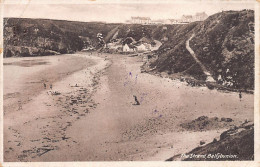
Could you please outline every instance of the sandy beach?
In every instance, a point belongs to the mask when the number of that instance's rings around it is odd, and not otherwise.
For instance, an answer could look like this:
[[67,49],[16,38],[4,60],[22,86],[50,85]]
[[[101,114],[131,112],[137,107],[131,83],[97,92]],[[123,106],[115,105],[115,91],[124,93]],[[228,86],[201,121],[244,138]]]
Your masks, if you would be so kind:
[[[244,94],[241,102],[238,93],[230,92],[222,92],[204,87],[191,87],[183,82],[140,72],[140,67],[143,63],[141,57],[132,57],[128,55],[110,54],[99,54],[77,53],[79,54],[28,58],[16,58],[4,59],[4,161],[131,161],[156,160],[163,161],[174,155],[187,152],[200,145],[200,141],[211,142],[214,138],[218,138],[221,133],[233,126],[242,124],[246,120],[254,122],[254,99],[252,94]],[[193,130],[185,129],[179,125],[196,119],[201,116],[224,118],[231,118],[232,122],[214,126],[206,130]],[[141,105],[135,105],[134,94],[137,98]],[[47,89],[42,85],[47,83]]]

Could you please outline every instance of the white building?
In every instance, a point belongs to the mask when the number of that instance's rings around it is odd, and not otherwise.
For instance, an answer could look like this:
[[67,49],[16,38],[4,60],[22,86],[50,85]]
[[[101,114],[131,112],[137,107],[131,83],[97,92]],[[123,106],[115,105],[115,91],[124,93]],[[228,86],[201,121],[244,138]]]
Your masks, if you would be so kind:
[[193,21],[202,21],[206,19],[207,17],[208,19],[208,15],[204,12],[200,13],[196,13],[194,17],[193,16]]
[[178,24],[180,22],[178,20],[174,19],[168,19],[164,21],[164,24]]
[[164,20],[163,19],[160,19],[156,20],[152,20],[152,22],[150,23],[155,24],[164,24]]
[[136,46],[137,47],[137,51],[146,51],[147,50],[145,45],[144,44],[140,44],[142,45]]
[[137,50],[136,46],[129,44],[131,45],[126,44],[122,46],[124,47],[122,48],[123,52],[135,52]]
[[183,15],[181,19],[182,22],[185,23],[189,23],[193,21],[193,19],[192,15]]
[[151,44],[146,43],[142,44],[145,45],[147,51],[148,49],[150,51],[152,47]]
[[123,52],[129,52],[130,50],[129,46],[126,44],[123,46]]
[[151,24],[151,20],[150,17],[131,17],[131,22],[134,24]]

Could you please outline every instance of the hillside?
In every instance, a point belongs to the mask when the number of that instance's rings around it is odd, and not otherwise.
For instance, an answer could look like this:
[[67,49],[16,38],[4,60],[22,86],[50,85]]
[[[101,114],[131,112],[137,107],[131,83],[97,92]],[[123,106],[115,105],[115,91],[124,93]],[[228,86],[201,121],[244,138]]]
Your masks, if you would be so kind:
[[244,10],[240,12],[225,12],[216,14],[211,16],[205,21],[201,24],[197,26],[195,32],[195,37],[191,41],[191,46],[197,54],[202,63],[209,69],[219,84],[226,84],[234,87],[240,89],[253,89],[254,81],[254,15],[253,11]]
[[169,76],[177,74],[181,76],[190,76],[195,79],[200,80],[205,80],[206,78],[201,69],[193,59],[188,51],[185,47],[185,43],[194,33],[194,37],[190,40],[190,46],[196,54],[198,58],[211,74],[217,83],[225,86],[243,90],[254,89],[254,11],[250,10],[245,10],[241,11],[228,11],[216,14],[211,16],[203,22],[192,23],[172,30],[169,40],[159,49],[156,54],[159,58],[149,63],[150,68],[155,72],[165,72]]
[[5,48],[4,57],[21,56],[34,56],[56,54],[72,53],[83,49],[92,46],[94,47],[98,45],[98,41],[97,34],[101,33],[105,36],[114,28],[118,25],[113,24],[97,23],[93,22],[89,23],[57,20],[37,19],[15,18],[10,18],[5,20],[6,24],[4,28],[4,46]]

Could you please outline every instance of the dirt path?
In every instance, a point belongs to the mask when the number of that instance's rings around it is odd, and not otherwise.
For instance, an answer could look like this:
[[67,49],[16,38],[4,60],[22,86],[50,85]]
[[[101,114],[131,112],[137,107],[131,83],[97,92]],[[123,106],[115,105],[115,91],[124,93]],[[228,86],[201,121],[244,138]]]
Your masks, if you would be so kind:
[[[214,137],[219,137],[220,133],[229,127],[211,129],[207,131],[187,131],[181,128],[179,124],[193,120],[201,116],[216,117],[227,117],[233,119],[232,125],[239,124],[245,120],[253,121],[253,95],[244,94],[240,103],[238,93],[224,93],[202,87],[190,87],[176,80],[172,80],[140,72],[141,57],[130,57],[126,55],[119,55],[103,54],[95,59],[101,63],[101,64],[92,68],[83,70],[56,84],[57,89],[62,93],[52,98],[38,114],[34,112],[41,101],[41,95],[26,107],[29,111],[15,119],[16,123],[6,136],[15,135],[19,140],[13,138],[11,142],[5,140],[5,150],[10,152],[5,154],[5,158],[9,160],[30,161],[74,161],[145,160],[165,160],[174,155],[188,152],[195,147],[203,140],[207,143],[212,141]],[[15,141],[22,141],[23,146],[15,146],[11,151],[8,147],[13,146]],[[136,95],[141,104],[136,106],[132,95]],[[69,82],[72,86],[79,82],[79,87],[68,87]],[[9,121],[13,121],[14,117],[10,117]],[[91,77],[90,73],[94,74],[93,80]],[[25,131],[29,127],[32,131]],[[29,118],[32,122],[26,123]],[[20,126],[24,128],[17,128]]]
[[203,71],[204,73],[207,77],[206,81],[212,82],[216,82],[215,81],[208,70],[206,68],[200,61],[197,57],[195,53],[192,49],[189,44],[189,41],[195,36],[193,33],[192,35],[186,42],[186,48],[190,53],[194,59],[199,65]]

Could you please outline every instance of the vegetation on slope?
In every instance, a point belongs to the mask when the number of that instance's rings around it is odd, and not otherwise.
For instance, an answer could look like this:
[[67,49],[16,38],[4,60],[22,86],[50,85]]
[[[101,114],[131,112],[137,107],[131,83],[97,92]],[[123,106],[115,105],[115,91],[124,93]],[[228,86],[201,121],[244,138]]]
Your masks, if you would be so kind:
[[152,69],[156,72],[165,72],[169,74],[180,74],[192,77],[199,80],[205,80],[205,76],[202,72],[185,47],[185,43],[193,33],[195,36],[190,42],[190,46],[194,51],[198,57],[198,58],[211,73],[218,84],[237,89],[247,90],[254,89],[254,11],[250,10],[244,10],[242,11],[229,11],[218,13],[209,17],[209,18],[202,22],[197,22],[185,25],[180,25],[171,29],[168,33],[170,37],[168,41],[163,44],[156,54],[158,55],[158,59],[149,64]]
[[211,72],[219,84],[227,83],[231,86],[235,88],[244,89],[253,89],[254,81],[254,25],[253,27],[254,19],[254,13],[251,9],[238,12],[234,11],[223,12],[211,16],[206,20],[202,23],[198,25],[194,31],[195,37],[191,41],[191,46],[198,56],[201,61]]
[[[71,53],[82,50],[85,45],[85,47],[92,46],[96,46],[98,43],[97,33],[102,33],[104,36],[114,28],[118,25],[114,24],[96,23],[94,22],[88,23],[56,20],[38,19],[14,18],[5,19],[6,24],[4,28],[4,44],[5,50],[4,55],[5,57],[18,56],[30,56],[47,55],[61,53]],[[87,38],[90,40],[85,41],[83,40]]]

